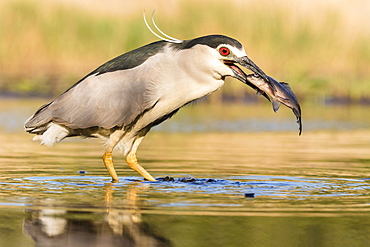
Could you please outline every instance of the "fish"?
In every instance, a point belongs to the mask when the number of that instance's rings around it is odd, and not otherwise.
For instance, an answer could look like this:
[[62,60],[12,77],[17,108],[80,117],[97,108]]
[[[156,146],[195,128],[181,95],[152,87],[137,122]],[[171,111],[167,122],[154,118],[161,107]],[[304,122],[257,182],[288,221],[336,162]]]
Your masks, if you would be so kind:
[[299,128],[299,136],[302,132],[302,127],[301,108],[297,98],[290,87],[288,83],[276,81],[273,77],[267,76],[269,82],[267,82],[261,77],[255,74],[247,74],[245,83],[251,87],[256,90],[258,95],[262,95],[270,101],[271,101],[274,112],[276,112],[279,108],[281,103],[291,109],[296,117]]

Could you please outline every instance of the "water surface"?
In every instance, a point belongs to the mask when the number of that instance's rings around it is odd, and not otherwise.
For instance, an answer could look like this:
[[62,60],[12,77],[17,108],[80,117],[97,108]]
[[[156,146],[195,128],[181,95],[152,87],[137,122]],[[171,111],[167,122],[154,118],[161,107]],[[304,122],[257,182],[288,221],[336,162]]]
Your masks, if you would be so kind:
[[[123,158],[118,153],[114,154],[115,165],[120,179],[119,183],[112,183],[102,163],[103,143],[95,140],[70,139],[52,148],[41,146],[31,140],[31,136],[21,131],[22,122],[34,109],[33,103],[23,104],[14,103],[14,109],[9,105],[2,110],[2,122],[0,136],[0,246],[367,246],[370,239],[370,131],[357,112],[346,119],[330,120],[331,115],[314,117],[309,112],[302,137],[298,137],[294,117],[290,111],[277,115],[262,107],[231,107],[229,113],[222,114],[210,113],[197,106],[184,112],[164,125],[149,133],[139,149],[138,158],[141,163],[159,182],[144,181],[126,165]],[[257,124],[253,132],[239,127],[247,123],[253,114]],[[339,122],[336,128],[316,128],[312,123],[331,122]],[[208,127],[222,122],[227,126],[214,129]],[[287,131],[285,122],[293,123]],[[167,176],[173,177],[172,181],[165,181]],[[254,113],[253,108],[263,112]],[[182,131],[183,126],[189,126]]]

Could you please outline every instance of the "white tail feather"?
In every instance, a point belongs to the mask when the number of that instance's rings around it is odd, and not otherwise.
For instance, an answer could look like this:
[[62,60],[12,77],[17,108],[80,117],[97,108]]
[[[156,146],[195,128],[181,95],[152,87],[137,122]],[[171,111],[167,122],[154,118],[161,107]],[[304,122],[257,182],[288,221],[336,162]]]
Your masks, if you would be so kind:
[[66,137],[67,137],[69,133],[68,129],[57,124],[51,123],[50,123],[46,130],[41,136],[39,135],[34,137],[33,140],[39,140],[41,141],[41,145],[52,146],[56,143],[61,141]]

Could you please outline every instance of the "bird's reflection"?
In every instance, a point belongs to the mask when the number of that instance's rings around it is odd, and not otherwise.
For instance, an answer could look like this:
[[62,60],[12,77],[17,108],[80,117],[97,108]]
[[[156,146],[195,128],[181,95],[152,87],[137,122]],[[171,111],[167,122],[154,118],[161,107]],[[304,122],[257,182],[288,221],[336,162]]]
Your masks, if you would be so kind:
[[57,247],[61,246],[65,247],[70,246],[97,246],[101,247],[118,246],[143,246],[147,247],[156,246],[171,246],[170,241],[154,233],[149,225],[144,223],[138,205],[137,193],[146,189],[145,185],[132,185],[127,191],[123,207],[118,207],[112,205],[114,200],[113,193],[114,187],[110,184],[106,184],[104,188],[104,200],[105,208],[101,210],[88,211],[84,210],[69,209],[58,207],[53,207],[53,201],[43,201],[42,204],[47,206],[36,209],[31,208],[27,210],[27,215],[24,221],[24,232],[32,238],[36,242],[36,246],[50,246]]

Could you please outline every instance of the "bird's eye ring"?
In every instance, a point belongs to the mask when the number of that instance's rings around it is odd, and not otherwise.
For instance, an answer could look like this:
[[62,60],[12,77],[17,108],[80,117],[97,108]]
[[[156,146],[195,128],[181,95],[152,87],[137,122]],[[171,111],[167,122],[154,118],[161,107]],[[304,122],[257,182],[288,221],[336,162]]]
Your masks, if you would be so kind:
[[230,50],[226,47],[222,47],[219,49],[219,53],[223,56],[228,56],[230,54]]

